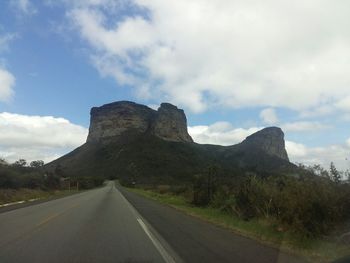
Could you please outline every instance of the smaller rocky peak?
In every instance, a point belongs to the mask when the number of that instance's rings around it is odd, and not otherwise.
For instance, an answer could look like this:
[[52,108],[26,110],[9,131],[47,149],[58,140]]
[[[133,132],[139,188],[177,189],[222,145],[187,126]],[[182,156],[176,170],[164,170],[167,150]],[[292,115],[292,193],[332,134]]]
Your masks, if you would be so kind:
[[153,134],[165,140],[172,141],[189,142],[193,142],[193,141],[187,130],[187,120],[184,111],[169,103],[162,103],[159,108],[153,126]]
[[262,150],[271,155],[278,157],[287,161],[289,161],[288,155],[285,146],[284,134],[281,128],[277,127],[267,127],[247,137],[241,144],[244,147],[248,147],[253,150],[254,148]]
[[168,110],[171,111],[183,111],[183,110],[176,108],[178,107],[174,105],[169,103],[161,103],[160,108],[159,106],[158,111]]

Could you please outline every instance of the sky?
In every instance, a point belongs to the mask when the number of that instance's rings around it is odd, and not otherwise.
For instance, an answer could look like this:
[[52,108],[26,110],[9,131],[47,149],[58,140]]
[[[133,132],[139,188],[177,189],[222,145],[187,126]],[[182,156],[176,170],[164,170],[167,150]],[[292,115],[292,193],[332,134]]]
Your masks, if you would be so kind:
[[350,107],[350,2],[345,0],[297,0],[293,1],[281,0],[190,0],[2,0],[0,4],[0,157],[12,162],[22,157],[28,161],[41,159],[47,162],[59,157],[84,143],[88,132],[90,108],[119,100],[131,100],[156,109],[161,102],[170,102],[185,110],[187,116],[189,133],[196,142],[229,145],[239,143],[249,135],[265,127],[278,126],[284,130],[287,151],[292,162],[310,165],[320,164],[327,168],[332,160],[340,170],[350,169]]

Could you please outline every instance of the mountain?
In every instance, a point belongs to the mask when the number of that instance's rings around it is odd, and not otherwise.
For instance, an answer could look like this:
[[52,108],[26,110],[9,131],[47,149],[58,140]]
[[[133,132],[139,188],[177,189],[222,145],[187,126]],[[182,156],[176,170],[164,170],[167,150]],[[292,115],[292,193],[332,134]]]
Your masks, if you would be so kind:
[[266,128],[246,138],[242,143],[230,146],[204,145],[195,143],[187,131],[187,121],[184,111],[168,103],[162,103],[157,111],[146,106],[127,101],[119,101],[91,109],[91,117],[88,137],[86,143],[68,154],[48,164],[47,169],[58,171],[66,176],[90,176],[117,177],[124,180],[135,180],[148,183],[152,182],[163,183],[176,182],[190,180],[193,175],[204,173],[212,165],[216,165],[227,173],[247,172],[264,173],[293,170],[295,166],[289,161],[285,146],[283,131],[277,127]]
[[101,107],[95,107],[91,109],[91,122],[87,142],[97,142],[106,143],[122,137],[123,133],[132,131],[142,134],[148,133],[168,141],[183,142],[194,142],[187,131],[187,120],[184,111],[168,103],[162,103],[158,111],[156,111],[146,106],[126,101],[114,102],[116,103],[107,104]]

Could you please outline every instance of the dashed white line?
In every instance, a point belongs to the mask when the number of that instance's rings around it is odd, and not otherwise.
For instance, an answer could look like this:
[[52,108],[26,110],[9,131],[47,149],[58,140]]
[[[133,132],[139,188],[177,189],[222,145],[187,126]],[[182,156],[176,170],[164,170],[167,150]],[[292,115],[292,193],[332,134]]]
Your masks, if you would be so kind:
[[34,198],[36,199],[23,200],[15,202],[9,203],[4,204],[0,205],[0,208],[3,207],[14,205],[18,204],[22,204],[22,203],[35,201],[41,199],[39,198]]

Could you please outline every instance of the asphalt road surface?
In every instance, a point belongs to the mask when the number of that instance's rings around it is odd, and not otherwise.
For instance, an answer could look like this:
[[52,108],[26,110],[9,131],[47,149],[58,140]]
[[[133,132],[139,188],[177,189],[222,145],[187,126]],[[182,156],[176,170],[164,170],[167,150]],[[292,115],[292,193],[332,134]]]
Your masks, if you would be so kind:
[[299,258],[282,253],[275,249],[262,245],[255,241],[234,234],[228,231],[185,215],[173,209],[121,189],[114,188],[114,182],[109,182],[105,187],[51,201],[0,213],[0,263],[15,262],[61,262],[193,262],[303,262]]
[[31,262],[35,263],[44,262],[160,262],[165,261],[159,251],[146,232],[148,230],[144,224],[115,187],[112,181],[105,187],[93,190],[48,202],[0,214],[0,262]]

